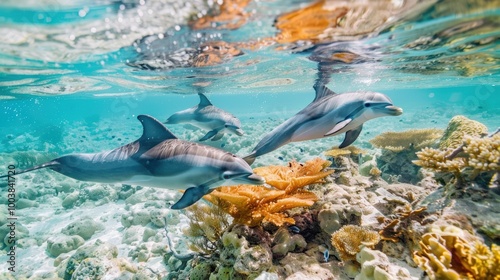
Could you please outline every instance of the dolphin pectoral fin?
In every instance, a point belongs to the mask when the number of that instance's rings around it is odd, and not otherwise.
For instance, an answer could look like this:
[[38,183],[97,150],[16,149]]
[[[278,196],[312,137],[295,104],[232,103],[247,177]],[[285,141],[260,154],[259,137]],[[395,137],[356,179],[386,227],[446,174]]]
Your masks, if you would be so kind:
[[176,209],[174,210],[183,209],[190,206],[199,200],[206,194],[209,192],[205,191],[206,187],[202,185],[201,186],[191,187],[186,190],[181,198],[175,204],[171,206],[171,209]]
[[358,137],[359,136],[361,131],[362,131],[362,125],[361,125],[355,129],[347,131],[345,135],[345,137],[343,141],[339,146],[339,148],[343,148],[348,146],[354,142]]
[[255,154],[251,154],[247,156],[242,159],[250,165],[252,165],[254,162],[256,158],[254,155]]
[[206,135],[199,139],[199,141],[205,141],[211,138],[212,137],[213,137],[217,134],[219,130],[215,129],[210,131],[206,134]]
[[221,139],[224,135],[224,133],[222,132],[218,132],[215,136],[211,138],[211,141],[217,141]]
[[349,118],[338,123],[329,131],[324,135],[325,137],[335,135],[337,133],[351,122],[352,120],[353,119]]

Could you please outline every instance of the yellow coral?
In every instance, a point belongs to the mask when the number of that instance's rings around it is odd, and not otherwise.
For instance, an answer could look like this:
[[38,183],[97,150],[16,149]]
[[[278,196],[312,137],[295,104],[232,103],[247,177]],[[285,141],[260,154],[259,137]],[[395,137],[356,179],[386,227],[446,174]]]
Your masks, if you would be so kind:
[[439,142],[439,149],[444,150],[449,148],[454,149],[460,146],[464,141],[465,136],[476,137],[481,137],[487,135],[488,131],[486,126],[481,123],[467,118],[461,115],[457,115],[451,119],[442,137]]
[[333,147],[333,148],[323,153],[327,156],[334,157],[345,155],[352,155],[356,156],[368,153],[366,151],[358,148],[352,145],[341,149],[337,147]]
[[420,151],[415,154],[420,159],[412,161],[416,165],[436,171],[441,172],[458,172],[467,165],[465,159],[460,157],[452,159],[447,159],[446,157],[451,151],[444,151],[436,149],[426,147]]
[[442,227],[433,227],[430,232],[425,234],[420,242],[421,250],[414,252],[413,258],[419,267],[425,270],[431,280],[438,279],[485,279],[500,280],[500,251],[497,245],[492,245],[491,250],[481,242],[477,238],[458,228],[453,226],[444,226]]
[[468,161],[469,165],[475,169],[482,171],[500,171],[500,132],[490,137],[478,138],[467,136],[465,138],[464,148],[464,152],[470,156]]
[[416,150],[420,149],[424,147],[428,147],[435,143],[442,135],[442,130],[436,129],[412,129],[407,131],[399,132],[386,132],[381,134],[369,141],[373,146],[395,152],[400,152],[409,149]]
[[356,258],[356,254],[360,252],[362,246],[373,248],[380,240],[380,235],[376,231],[372,231],[359,226],[353,225],[347,225],[332,234],[331,239],[331,243],[336,249],[342,261],[355,260]]

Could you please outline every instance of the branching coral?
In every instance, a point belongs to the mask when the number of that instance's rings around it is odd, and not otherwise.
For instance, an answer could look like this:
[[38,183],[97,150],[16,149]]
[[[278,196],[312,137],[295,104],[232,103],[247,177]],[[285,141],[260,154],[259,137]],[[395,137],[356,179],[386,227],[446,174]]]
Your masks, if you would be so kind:
[[317,200],[317,196],[313,193],[308,191],[302,190],[303,187],[316,182],[332,173],[334,171],[322,171],[325,167],[329,166],[330,162],[318,158],[309,161],[304,164],[296,162],[290,162],[288,166],[272,166],[257,168],[253,172],[264,177],[267,183],[278,190],[260,186],[242,185],[218,188],[209,195],[203,197],[218,206],[233,217],[236,224],[243,224],[251,226],[256,226],[263,222],[269,222],[281,227],[284,223],[295,224],[295,220],[287,216],[284,211],[297,207],[309,207]]
[[304,191],[288,194],[284,191],[280,190],[274,190],[263,186],[241,185],[236,186],[222,187],[205,196],[204,198],[216,205],[233,217],[235,224],[243,224],[251,226],[256,226],[263,222],[270,222],[278,226],[280,226],[286,223],[294,224],[295,220],[285,215],[284,211],[297,207],[310,207],[317,199],[316,195],[310,192]]
[[336,249],[342,261],[355,260],[356,258],[356,254],[359,253],[363,246],[367,247],[372,248],[380,241],[380,236],[377,232],[369,230],[359,226],[353,225],[346,225],[339,230],[333,233],[331,239],[331,243]]
[[407,149],[414,150],[418,150],[424,147],[428,147],[435,143],[442,135],[442,130],[436,129],[414,129],[401,132],[386,132],[381,134],[370,140],[371,144],[376,147],[395,152],[400,152]]
[[316,182],[329,175],[334,172],[333,170],[323,171],[322,170],[330,165],[332,162],[318,158],[308,161],[304,165],[295,161],[290,162],[287,166],[271,166],[255,168],[254,172],[266,179],[266,183],[280,190],[284,190],[288,195],[305,186]]
[[429,148],[425,148],[421,151],[416,153],[418,158],[412,163],[436,172],[447,173],[453,173],[459,184],[464,184],[463,174],[465,169],[473,170],[469,180],[474,180],[480,173],[492,171],[496,173],[500,173],[500,133],[496,132],[489,137],[482,138],[467,136],[464,137],[463,144],[459,146],[452,152]]
[[189,219],[189,227],[183,231],[190,240],[190,250],[207,255],[210,255],[217,250],[217,243],[226,229],[229,225],[228,216],[223,210],[215,206],[202,203],[197,203],[187,208],[186,214]]
[[459,147],[463,143],[465,136],[476,137],[482,137],[488,134],[487,127],[479,122],[469,119],[462,115],[458,115],[451,119],[439,142],[439,147],[441,150],[452,149]]
[[500,279],[500,247],[493,244],[491,250],[479,240],[469,237],[467,233],[453,226],[433,227],[430,232],[425,234],[420,242],[421,250],[414,252],[413,257],[415,261],[428,275],[431,280],[438,279],[492,279],[496,280]]

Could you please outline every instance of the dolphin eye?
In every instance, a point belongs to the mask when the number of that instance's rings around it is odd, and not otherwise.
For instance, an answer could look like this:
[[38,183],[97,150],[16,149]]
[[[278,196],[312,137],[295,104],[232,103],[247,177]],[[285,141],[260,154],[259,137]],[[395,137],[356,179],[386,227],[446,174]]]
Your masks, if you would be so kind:
[[365,103],[364,106],[366,107],[370,107],[373,105],[370,103]]
[[227,180],[232,178],[233,176],[230,174],[226,174],[228,173],[224,174],[223,173],[222,178],[225,180]]

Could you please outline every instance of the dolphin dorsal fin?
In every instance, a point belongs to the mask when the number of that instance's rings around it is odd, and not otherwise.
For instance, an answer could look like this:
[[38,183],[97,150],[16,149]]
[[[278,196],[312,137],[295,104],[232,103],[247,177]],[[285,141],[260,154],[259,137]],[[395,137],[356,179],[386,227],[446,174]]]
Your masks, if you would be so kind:
[[315,84],[314,87],[316,94],[315,98],[313,101],[313,102],[318,100],[324,97],[325,96],[337,94],[335,92],[326,87],[326,85],[322,84]]
[[208,99],[203,93],[198,93],[198,94],[200,98],[200,102],[198,106],[201,108],[202,107],[211,106],[212,104]]
[[141,146],[145,145],[150,147],[150,148],[159,143],[165,140],[172,139],[177,139],[177,137],[171,132],[160,122],[156,119],[148,115],[140,115],[136,117],[142,123],[143,127],[143,132],[142,136],[138,140],[141,144]]

